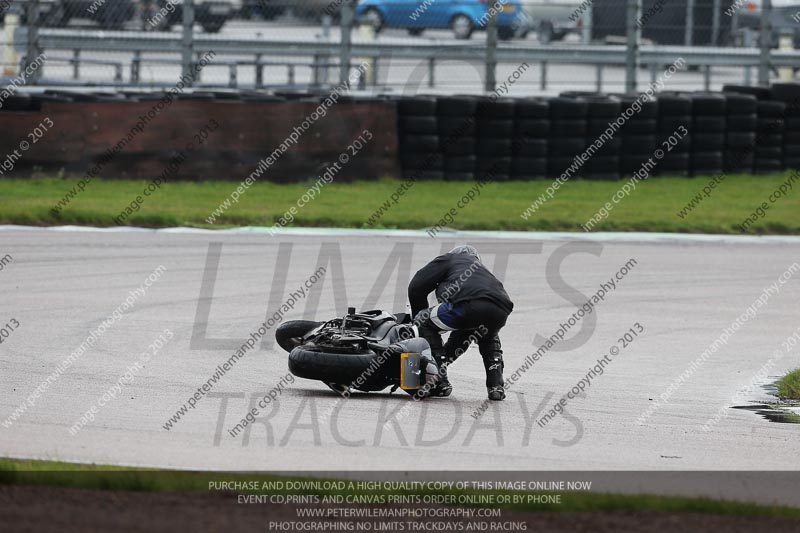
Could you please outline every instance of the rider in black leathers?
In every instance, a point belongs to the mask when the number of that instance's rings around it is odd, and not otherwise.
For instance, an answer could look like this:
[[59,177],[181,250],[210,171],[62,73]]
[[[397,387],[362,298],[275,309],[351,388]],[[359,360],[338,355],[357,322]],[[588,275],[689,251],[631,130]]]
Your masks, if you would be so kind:
[[[507,318],[513,309],[513,305],[501,282],[483,265],[476,249],[468,245],[459,245],[449,252],[436,258],[416,273],[409,285],[408,294],[414,320],[419,327],[420,335],[428,341],[433,355],[440,367],[440,379],[431,396],[449,396],[452,391],[452,387],[447,376],[447,367],[468,348],[471,342],[477,342],[484,363],[488,396],[492,400],[503,400],[505,396],[503,376],[503,358],[498,332],[506,323]],[[440,304],[428,309],[428,295],[434,291]],[[451,331],[447,342],[443,347],[440,332]]]

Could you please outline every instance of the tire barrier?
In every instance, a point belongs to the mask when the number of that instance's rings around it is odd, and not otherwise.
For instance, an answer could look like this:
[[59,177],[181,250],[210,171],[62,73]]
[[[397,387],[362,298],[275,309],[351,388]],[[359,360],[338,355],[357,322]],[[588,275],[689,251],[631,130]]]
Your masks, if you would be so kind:
[[512,162],[511,175],[512,179],[524,181],[547,178],[548,172],[547,163],[549,140],[551,134],[550,107],[549,101],[544,99],[520,99],[515,101],[514,118],[514,131],[512,145]]
[[723,173],[723,155],[726,139],[727,98],[721,94],[691,94],[692,104],[692,124],[689,128],[691,137],[691,151],[690,172],[694,175],[717,175]]
[[691,145],[693,129],[692,100],[691,95],[667,93],[659,96],[657,100],[658,108],[658,123],[656,139],[658,146],[662,146],[663,140],[675,136],[675,132],[683,133],[681,128],[685,128],[689,133],[682,136],[671,150],[665,151],[665,155],[659,164],[659,174],[666,175],[689,176],[691,172]]
[[[555,179],[570,169],[569,176],[592,180],[627,178],[649,160],[655,164],[655,176],[708,176],[724,172],[766,174],[800,168],[800,83],[777,83],[769,87],[726,85],[721,92],[663,93],[642,103],[637,95],[566,92],[557,97],[491,98],[470,95],[397,97],[344,95],[301,135],[298,142],[271,164],[260,180],[292,183],[313,178],[320,170],[336,161],[346,140],[368,128],[376,137],[337,174],[337,180],[372,179],[388,176],[417,180],[492,181]],[[82,173],[104,159],[102,178],[149,178],[184,147],[193,124],[217,116],[224,132],[184,163],[174,180],[224,179],[239,180],[249,175],[326,98],[327,94],[200,90],[179,96],[131,140],[138,121],[164,99],[164,93],[138,91],[92,92],[62,89],[41,92],[18,92],[1,101],[0,150],[10,151],[45,117],[70,126],[69,131],[54,131],[31,148],[13,169],[13,176],[27,176],[36,166],[47,172]],[[615,133],[598,147],[596,140],[616,121]],[[110,150],[128,136],[128,141],[109,158]]]
[[779,101],[758,101],[757,106],[758,114],[757,129],[757,142],[755,150],[754,172],[759,174],[775,172],[781,168],[782,164],[783,138],[785,127],[786,104]]
[[725,141],[723,157],[723,168],[726,173],[752,173],[754,168],[755,150],[757,136],[758,112],[757,95],[744,93],[729,92],[725,94],[726,100],[726,124]]
[[[643,102],[641,110],[624,124],[619,134],[622,140],[620,155],[620,171],[623,176],[630,175],[640,169],[645,162],[651,159],[661,140],[658,135],[658,106],[656,101]],[[635,101],[636,97],[621,95],[622,111],[628,110]]]
[[[602,97],[588,96],[586,146],[590,144],[602,134],[608,127],[608,123],[613,121],[622,114],[622,102],[616,97]],[[620,159],[622,140],[621,136],[615,135],[603,144],[586,163],[586,176],[590,179],[617,179],[620,175],[621,164]]]
[[[487,106],[481,97],[463,96],[437,97],[436,113],[430,116],[437,121],[445,180],[481,179],[490,167],[496,170],[496,181],[507,179],[524,181],[556,178],[572,166],[571,176],[592,180],[627,178],[649,160],[655,164],[655,176],[696,176],[717,175],[723,172],[769,174],[800,167],[800,83],[783,83],[765,87],[726,85],[721,92],[665,92],[642,104],[638,113],[628,113],[639,95],[611,94],[571,91],[556,97],[501,99]],[[628,117],[613,137],[577,166],[576,161],[610,124],[623,115]],[[417,154],[422,148],[414,143],[407,155]],[[406,120],[403,110],[399,109],[400,125]],[[436,150],[431,138],[425,149]],[[660,159],[653,156],[660,149],[664,152]],[[441,138],[448,138],[447,146],[442,146]]]
[[[575,163],[574,158],[584,151],[586,146],[586,133],[588,129],[588,102],[580,96],[567,95],[549,99],[550,137],[548,143],[548,160],[547,164],[548,178],[556,178],[567,168]],[[578,177],[583,176],[586,170],[584,166],[576,164],[577,169],[573,172],[573,176]],[[573,132],[565,125],[570,125],[574,128]]]
[[499,182],[509,181],[512,169],[515,105],[514,99],[500,99],[493,101],[481,98],[476,109],[476,123],[477,127],[476,142],[476,177],[480,180],[491,180]]
[[792,83],[778,83],[771,86],[772,98],[782,102],[786,105],[784,121],[783,144],[783,166],[792,169],[800,169],[800,84]]
[[444,179],[448,181],[471,181],[476,172],[477,159],[476,152],[476,137],[478,130],[476,115],[479,102],[478,98],[470,96],[438,97],[436,112],[439,123],[439,134],[442,141],[442,156],[444,160]]
[[431,181],[444,179],[444,166],[440,150],[440,138],[436,113],[437,101],[435,97],[408,97],[397,100],[397,106],[399,122],[399,146],[403,179],[409,179]]

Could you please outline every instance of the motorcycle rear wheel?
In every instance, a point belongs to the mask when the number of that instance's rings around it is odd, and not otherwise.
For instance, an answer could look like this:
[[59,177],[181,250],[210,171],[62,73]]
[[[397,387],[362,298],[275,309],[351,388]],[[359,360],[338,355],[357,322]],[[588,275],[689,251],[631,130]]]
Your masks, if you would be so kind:
[[275,333],[276,340],[281,347],[289,353],[302,342],[302,337],[308,332],[322,324],[322,322],[303,320],[286,321],[278,327]]

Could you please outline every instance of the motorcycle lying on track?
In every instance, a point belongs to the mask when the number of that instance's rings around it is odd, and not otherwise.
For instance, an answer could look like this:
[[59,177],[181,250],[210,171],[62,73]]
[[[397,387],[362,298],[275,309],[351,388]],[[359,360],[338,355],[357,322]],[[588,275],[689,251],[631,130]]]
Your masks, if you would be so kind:
[[277,343],[289,353],[289,371],[297,377],[321,381],[337,393],[344,395],[351,390],[366,392],[378,391],[392,386],[392,392],[399,388],[411,395],[419,394],[422,398],[436,383],[438,368],[427,341],[419,337],[409,315],[405,313],[392,314],[385,311],[375,310],[358,313],[351,306],[345,316],[322,322],[299,320],[286,322],[277,329],[275,334]]

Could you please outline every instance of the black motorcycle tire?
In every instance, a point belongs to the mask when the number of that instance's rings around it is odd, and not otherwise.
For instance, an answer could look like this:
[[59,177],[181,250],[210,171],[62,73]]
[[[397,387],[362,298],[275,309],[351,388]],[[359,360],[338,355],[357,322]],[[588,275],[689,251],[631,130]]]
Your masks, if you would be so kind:
[[292,350],[289,356],[289,369],[292,374],[298,377],[332,383],[344,384],[348,386],[358,386],[354,382],[361,376],[367,376],[366,372],[372,363],[379,355],[370,350],[359,353],[337,353],[327,352],[315,347],[298,346]]
[[295,320],[293,321],[287,321],[276,329],[275,336],[278,343],[285,351],[290,352],[301,344],[303,336],[313,329],[322,324],[323,322],[303,320]]

